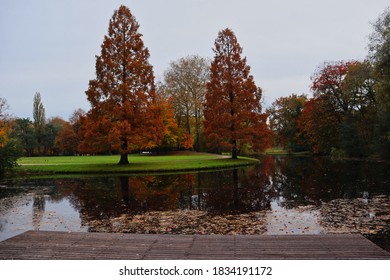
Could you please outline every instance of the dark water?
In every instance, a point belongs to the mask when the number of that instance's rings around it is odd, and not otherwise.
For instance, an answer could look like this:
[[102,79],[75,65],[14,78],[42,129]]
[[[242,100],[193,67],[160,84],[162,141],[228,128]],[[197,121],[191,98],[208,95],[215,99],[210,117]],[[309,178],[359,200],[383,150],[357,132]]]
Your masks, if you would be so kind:
[[[390,164],[385,162],[351,161],[332,161],[326,158],[296,157],[263,157],[260,165],[247,168],[222,171],[170,175],[108,176],[68,178],[8,178],[0,180],[0,241],[30,229],[43,230],[76,231],[88,231],[88,221],[117,217],[123,214],[132,214],[153,211],[162,211],[182,209],[202,210],[217,215],[231,213],[246,213],[256,211],[268,211],[270,215],[269,232],[279,231],[276,216],[288,218],[298,215],[296,209],[308,205],[316,205],[336,199],[370,198],[376,195],[390,195]],[[299,212],[302,217],[301,222],[306,223],[313,229],[311,233],[320,233],[321,229],[317,220],[316,214]],[[381,238],[388,242],[388,234]],[[297,233],[292,229],[291,233]]]

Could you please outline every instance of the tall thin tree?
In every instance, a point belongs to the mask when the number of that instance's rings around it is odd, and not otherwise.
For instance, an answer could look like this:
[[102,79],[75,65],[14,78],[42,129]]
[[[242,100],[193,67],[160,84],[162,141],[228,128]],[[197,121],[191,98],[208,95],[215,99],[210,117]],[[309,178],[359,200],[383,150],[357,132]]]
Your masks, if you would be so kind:
[[45,109],[42,102],[41,96],[39,92],[36,92],[33,102],[33,121],[35,134],[38,147],[38,152],[39,156],[41,154],[41,150],[42,142],[45,130],[46,123],[45,110]]

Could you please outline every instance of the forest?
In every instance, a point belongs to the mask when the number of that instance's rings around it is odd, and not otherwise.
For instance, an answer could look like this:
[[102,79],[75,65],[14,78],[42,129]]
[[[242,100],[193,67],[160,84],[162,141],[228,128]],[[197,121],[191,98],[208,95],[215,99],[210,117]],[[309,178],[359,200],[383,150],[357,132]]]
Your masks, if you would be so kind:
[[160,81],[156,82],[152,66],[149,62],[149,51],[143,42],[136,19],[127,7],[121,6],[113,15],[109,23],[108,32],[103,41],[100,55],[96,56],[96,77],[90,81],[85,93],[91,107],[88,112],[77,108],[67,120],[57,117],[46,118],[44,106],[40,92],[36,92],[32,100],[33,119],[13,117],[6,99],[0,96],[0,172],[16,165],[16,159],[21,156],[120,154],[120,164],[128,164],[127,154],[141,151],[160,152],[183,150],[203,151],[219,153],[228,152],[234,159],[240,154],[258,154],[271,147],[279,147],[289,152],[305,152],[336,157],[361,157],[390,158],[390,8],[386,9],[372,25],[372,32],[369,36],[368,53],[365,61],[349,60],[324,62],[311,76],[311,93],[294,93],[277,99],[266,110],[262,102],[262,88],[256,85],[234,32],[229,28],[220,31],[213,47],[214,59],[191,55],[171,62]]

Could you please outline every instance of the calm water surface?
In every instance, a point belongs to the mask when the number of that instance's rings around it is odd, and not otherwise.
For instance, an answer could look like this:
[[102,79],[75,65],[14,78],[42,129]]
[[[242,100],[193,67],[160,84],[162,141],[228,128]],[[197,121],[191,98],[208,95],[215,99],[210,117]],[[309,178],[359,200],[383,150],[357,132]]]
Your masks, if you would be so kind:
[[184,209],[202,210],[216,215],[232,213],[245,213],[257,211],[267,211],[267,234],[294,233],[321,233],[322,229],[318,222],[319,213],[314,210],[304,211],[306,205],[316,205],[336,199],[370,198],[375,195],[390,195],[390,166],[388,162],[349,161],[332,161],[326,158],[296,157],[268,157],[261,158],[262,164],[253,167],[223,171],[167,175],[114,176],[38,179],[40,178],[0,178],[0,241],[29,230],[88,231],[88,221],[117,217],[123,214],[137,214],[149,211],[162,211]]

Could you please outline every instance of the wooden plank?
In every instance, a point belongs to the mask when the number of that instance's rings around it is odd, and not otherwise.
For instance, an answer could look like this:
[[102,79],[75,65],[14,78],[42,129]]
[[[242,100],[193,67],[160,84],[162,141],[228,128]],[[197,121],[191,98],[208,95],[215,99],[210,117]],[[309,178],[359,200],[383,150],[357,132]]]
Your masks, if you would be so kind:
[[4,241],[0,243],[0,259],[119,259],[246,259],[390,259],[390,254],[362,236],[357,234],[339,235],[169,235],[125,234],[97,233],[77,233],[34,231],[29,231]]

